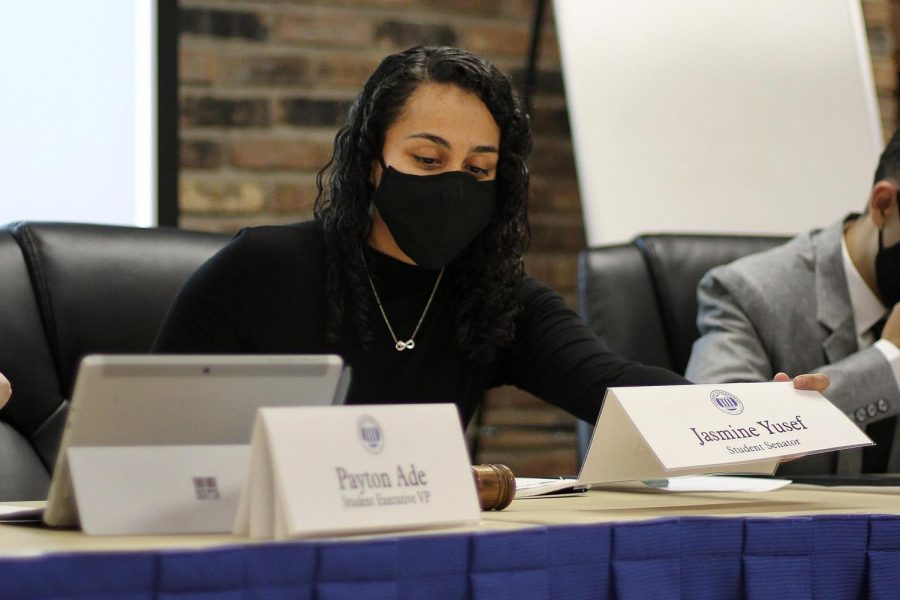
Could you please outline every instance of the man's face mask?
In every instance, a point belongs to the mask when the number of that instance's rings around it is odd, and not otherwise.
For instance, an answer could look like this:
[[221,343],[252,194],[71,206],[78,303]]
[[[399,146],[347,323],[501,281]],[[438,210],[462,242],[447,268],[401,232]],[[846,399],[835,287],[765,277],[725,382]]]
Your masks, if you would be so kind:
[[446,172],[438,175],[420,176],[402,173],[391,167],[385,167],[379,186],[373,194],[373,201],[400,249],[418,265],[427,269],[436,269],[444,267],[460,256],[467,247],[489,225],[496,206],[496,181],[476,181],[471,175],[460,171]]
[[[883,244],[883,227],[879,232],[879,249],[875,259],[875,272],[876,282],[882,300],[888,308],[900,302],[900,242],[886,249]],[[897,218],[900,219],[900,213]]]

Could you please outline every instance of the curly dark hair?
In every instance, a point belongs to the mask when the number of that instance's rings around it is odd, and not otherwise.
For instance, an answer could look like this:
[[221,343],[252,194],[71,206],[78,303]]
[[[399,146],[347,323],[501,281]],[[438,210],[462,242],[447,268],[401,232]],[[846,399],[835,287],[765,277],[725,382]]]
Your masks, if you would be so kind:
[[[333,156],[317,176],[318,192],[314,214],[325,230],[328,315],[326,330],[329,342],[336,342],[347,311],[352,309],[361,343],[367,348],[372,339],[371,322],[373,303],[361,254],[371,231],[370,205],[373,188],[370,179],[373,162],[380,159],[387,129],[397,120],[414,90],[422,83],[430,82],[454,85],[481,98],[500,128],[499,158],[496,173],[498,204],[490,224],[446,271],[457,291],[457,342],[470,358],[484,364],[494,359],[498,349],[511,344],[515,334],[515,319],[518,313],[517,290],[524,274],[522,257],[530,237],[526,211],[529,175],[525,162],[532,143],[529,121],[507,76],[485,60],[465,50],[447,47],[417,47],[386,57],[369,78],[350,109],[346,125],[335,136]],[[347,297],[352,306],[343,305]]]

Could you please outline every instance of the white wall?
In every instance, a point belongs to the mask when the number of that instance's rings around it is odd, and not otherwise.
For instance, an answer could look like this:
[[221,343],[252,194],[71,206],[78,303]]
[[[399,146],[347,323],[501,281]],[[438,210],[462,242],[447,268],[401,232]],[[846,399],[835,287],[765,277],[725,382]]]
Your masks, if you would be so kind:
[[0,23],[0,209],[0,224],[25,219],[150,225],[156,222],[155,109],[155,0],[46,0],[37,2],[16,2],[5,5]]
[[859,0],[555,0],[555,10],[588,242],[592,244],[623,242],[640,233],[666,231],[792,233],[833,222],[848,211],[863,209],[882,141],[868,51]]

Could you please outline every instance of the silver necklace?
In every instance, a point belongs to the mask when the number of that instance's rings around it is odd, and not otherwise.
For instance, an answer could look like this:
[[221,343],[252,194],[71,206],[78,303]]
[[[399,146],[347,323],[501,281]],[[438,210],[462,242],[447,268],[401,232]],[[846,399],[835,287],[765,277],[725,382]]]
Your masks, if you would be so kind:
[[385,323],[395,343],[395,349],[398,351],[411,350],[415,348],[415,338],[429,309],[438,287],[444,273],[445,267],[441,269],[424,309],[411,335],[408,340],[400,340],[396,335],[390,323],[385,311],[370,274],[367,263],[363,254],[363,261],[369,283],[378,306]]

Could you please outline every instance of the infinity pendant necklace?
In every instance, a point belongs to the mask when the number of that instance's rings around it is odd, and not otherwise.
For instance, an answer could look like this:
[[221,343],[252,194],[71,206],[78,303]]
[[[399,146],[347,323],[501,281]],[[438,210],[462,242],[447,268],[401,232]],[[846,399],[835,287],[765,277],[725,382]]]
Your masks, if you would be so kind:
[[422,313],[409,339],[405,340],[398,339],[390,323],[383,306],[370,274],[367,263],[363,254],[363,261],[367,277],[375,299],[388,330],[395,344],[395,349],[399,352],[407,350],[413,350],[415,347],[415,338],[420,328],[429,309],[444,273],[445,267],[440,270],[439,274]]

